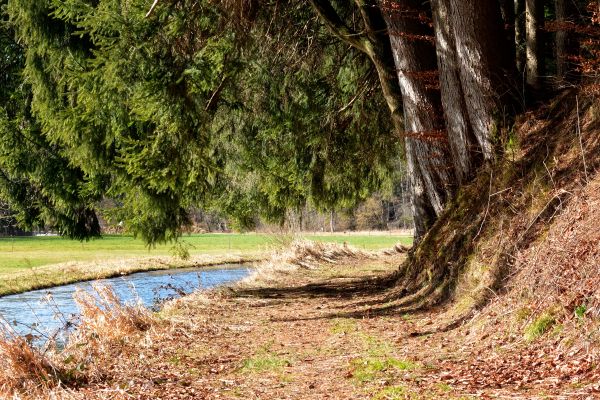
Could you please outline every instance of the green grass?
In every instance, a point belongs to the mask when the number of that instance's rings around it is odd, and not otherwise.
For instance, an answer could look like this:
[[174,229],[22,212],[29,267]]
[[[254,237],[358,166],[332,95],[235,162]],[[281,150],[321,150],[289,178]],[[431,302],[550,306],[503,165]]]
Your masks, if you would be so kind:
[[277,372],[281,372],[284,367],[291,365],[291,362],[286,358],[281,357],[271,350],[273,343],[272,341],[261,346],[253,356],[244,360],[241,367],[241,371],[247,373]]
[[401,386],[393,386],[382,389],[374,398],[374,400],[402,400],[406,399],[406,391],[405,387]]
[[545,333],[552,327],[555,325],[556,321],[555,317],[548,313],[544,313],[533,322],[526,328],[524,336],[526,341],[530,342],[535,340],[541,336]]
[[[172,244],[159,245],[149,250],[141,240],[128,236],[107,235],[102,238],[85,242],[75,241],[59,237],[34,237],[0,238],[0,273],[16,271],[44,265],[60,263],[70,261],[92,261],[129,258],[136,257],[172,255]],[[191,245],[190,250],[190,255],[213,254],[227,254],[256,255],[283,243],[286,240],[274,235],[252,234],[204,234],[184,236],[183,240]],[[329,242],[346,243],[361,248],[371,250],[387,248],[396,243],[410,244],[412,239],[405,236],[383,235],[318,235],[305,235],[307,239]]]
[[244,360],[241,370],[244,372],[252,373],[271,372],[279,372],[281,369],[290,364],[288,360],[271,353],[264,353],[266,354],[257,355],[248,359]]
[[391,357],[362,357],[351,361],[352,376],[356,381],[363,383],[372,381],[381,376],[387,372],[400,371],[412,371],[419,367],[411,361],[401,360]]
[[348,334],[357,331],[358,327],[356,321],[352,319],[341,318],[333,321],[333,324],[330,331],[334,334]]
[[[399,371],[412,371],[421,367],[416,363],[408,360],[400,360],[394,356],[394,343],[376,337],[359,332],[357,336],[357,340],[362,340],[364,348],[364,355],[350,361],[350,374],[357,383],[363,384],[386,377],[392,379],[395,373]],[[392,395],[398,393],[388,393]]]

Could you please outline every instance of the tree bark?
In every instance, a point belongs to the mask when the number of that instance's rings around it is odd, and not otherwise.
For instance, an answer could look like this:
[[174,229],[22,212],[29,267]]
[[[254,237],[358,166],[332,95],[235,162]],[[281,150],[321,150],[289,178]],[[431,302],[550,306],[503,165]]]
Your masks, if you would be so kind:
[[447,136],[443,121],[439,116],[442,109],[440,95],[435,85],[436,57],[431,29],[422,18],[427,11],[419,0],[405,0],[399,1],[379,0],[379,5],[386,23],[398,79],[402,93],[404,116],[404,129],[406,153],[413,198],[412,203],[415,222],[416,238],[422,237],[441,212],[454,189],[455,183]]
[[[377,5],[369,0],[355,0],[355,4],[359,7],[365,27],[364,32],[358,33],[349,28],[341,19],[328,0],[310,0],[313,7],[334,35],[368,55],[377,70],[383,94],[390,111],[395,131],[404,138],[405,149],[411,188],[411,193],[416,243],[424,235],[440,213],[454,186],[454,180],[448,147],[440,128],[440,120],[437,116],[440,111],[439,102],[421,79],[416,78],[420,72],[430,72],[435,70],[435,53],[433,49],[406,37],[388,35],[386,19]],[[427,26],[414,19],[410,25],[407,18],[402,21],[411,26],[403,27],[402,23],[391,31],[419,36]],[[422,7],[420,2],[412,0],[412,3]],[[405,2],[393,2],[399,4]]]
[[473,174],[474,170],[481,162],[480,151],[470,125],[466,102],[460,80],[459,65],[453,29],[449,22],[451,17],[449,0],[433,0],[432,5],[439,76],[441,96],[451,152],[457,181],[461,184],[469,180]]
[[505,42],[508,47],[508,54],[510,58],[514,60],[516,57],[516,49],[515,30],[516,26],[515,4],[515,0],[500,0],[500,6],[502,18],[504,25],[505,36],[506,38]]
[[334,213],[333,209],[330,213],[330,219],[329,223],[330,227],[330,232],[333,233],[335,229],[334,228]]
[[[555,39],[556,51],[556,75],[558,80],[562,80],[566,74],[566,47],[567,33],[565,30],[559,29],[556,33]],[[559,25],[565,23],[567,15],[565,1],[563,0],[556,0],[555,5],[556,21]]]
[[516,66],[520,76],[523,76],[525,70],[526,60],[526,38],[525,15],[525,0],[515,0],[515,35],[516,57]]
[[556,70],[557,84],[560,85],[566,82],[574,80],[577,76],[575,65],[569,59],[570,56],[577,56],[579,49],[579,41],[574,38],[575,34],[574,29],[569,29],[569,27],[573,27],[577,18],[575,8],[572,1],[559,0],[555,0],[555,5],[556,21],[558,25],[558,29],[555,35],[556,61]]
[[498,1],[492,0],[450,0],[451,12],[451,18],[454,34],[460,79],[472,130],[480,148],[484,160],[491,160],[494,155],[493,142],[498,139],[496,135],[498,126],[497,121],[504,111],[501,107],[507,100],[512,92],[511,60],[505,40],[504,30]]
[[541,29],[544,22],[544,14],[543,1],[539,0],[525,0],[526,8],[526,78],[527,84],[537,92],[541,87],[541,77],[544,68],[543,47],[543,39]]

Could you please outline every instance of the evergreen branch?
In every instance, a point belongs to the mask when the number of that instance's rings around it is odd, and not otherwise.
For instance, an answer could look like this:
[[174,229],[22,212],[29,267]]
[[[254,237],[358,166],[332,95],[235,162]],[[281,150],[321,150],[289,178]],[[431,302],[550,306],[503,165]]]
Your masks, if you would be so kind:
[[213,93],[206,105],[205,110],[206,111],[213,109],[215,105],[227,79],[227,76],[224,76],[217,88]]
[[357,92],[354,97],[350,100],[351,101],[336,112],[341,113],[345,111],[351,107],[357,99],[365,93],[368,88],[369,84],[369,80],[368,77],[367,77],[361,86],[357,91]]

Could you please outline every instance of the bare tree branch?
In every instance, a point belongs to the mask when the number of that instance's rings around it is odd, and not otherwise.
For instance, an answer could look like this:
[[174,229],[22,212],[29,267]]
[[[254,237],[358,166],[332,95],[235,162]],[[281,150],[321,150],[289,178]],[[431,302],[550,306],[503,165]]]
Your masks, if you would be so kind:
[[313,7],[323,22],[327,25],[334,35],[355,48],[369,55],[368,39],[365,35],[356,32],[346,25],[328,0],[310,0]]
[[153,5],[152,3],[151,7],[145,16],[146,18],[150,17],[150,16],[159,2],[159,0],[154,0]]
[[371,0],[354,0],[354,1],[360,12],[365,26],[365,35],[374,41],[374,36],[381,35],[388,35],[388,30],[379,7]]

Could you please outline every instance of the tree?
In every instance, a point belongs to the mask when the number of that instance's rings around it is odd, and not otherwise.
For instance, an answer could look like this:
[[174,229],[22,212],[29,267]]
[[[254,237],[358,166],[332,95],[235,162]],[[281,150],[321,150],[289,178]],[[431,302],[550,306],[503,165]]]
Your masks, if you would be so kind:
[[437,58],[439,69],[440,90],[449,142],[452,153],[452,158],[458,183],[463,184],[471,178],[483,158],[478,150],[477,140],[471,127],[467,105],[461,82],[460,70],[461,66],[459,56],[456,49],[456,41],[453,26],[450,22],[452,18],[452,11],[449,0],[434,0],[432,4]]
[[[440,129],[440,121],[435,114],[440,111],[438,95],[432,88],[431,74],[435,69],[435,54],[430,42],[431,32],[419,18],[420,8],[417,2],[379,3],[360,1],[356,2],[364,29],[360,34],[347,25],[329,1],[321,0],[312,0],[313,7],[336,36],[368,55],[377,69],[382,90],[390,111],[396,133],[404,139],[406,156],[411,184],[413,211],[415,222],[415,235],[417,239],[424,235],[442,209],[453,188],[454,178],[448,155],[447,139],[444,131]],[[429,58],[417,56],[423,50],[430,53]],[[407,93],[414,93],[415,97],[406,96]]]
[[543,75],[544,67],[543,44],[542,28],[544,23],[544,2],[541,0],[525,0],[526,30],[526,81],[535,91],[539,91],[541,87],[541,76]]
[[[496,154],[494,147],[500,140],[500,114],[513,112],[505,109],[512,94],[514,55],[508,43],[499,3],[495,1],[477,2],[433,1],[433,18],[436,46],[434,51],[434,33],[429,26],[432,11],[419,2],[406,0],[398,1],[358,2],[364,27],[361,34],[347,27],[330,1],[313,0],[312,4],[335,35],[360,49],[364,48],[364,43],[376,43],[383,49],[387,44],[385,39],[369,36],[372,26],[381,27],[380,14],[384,17],[397,72],[400,92],[394,91],[394,97],[401,96],[405,120],[402,126],[396,123],[396,128],[406,136],[405,147],[411,182],[417,239],[421,237],[440,214],[455,188],[455,181],[466,183],[483,160],[490,161]],[[386,95],[391,110],[397,110],[398,100],[390,101]],[[381,80],[384,93],[389,80]],[[440,104],[437,76],[438,72],[442,106]],[[443,109],[445,123],[438,117]],[[512,15],[506,15],[507,20],[512,20]]]
[[515,30],[516,62],[516,66],[520,79],[525,80],[526,58],[526,13],[525,0],[515,0]]
[[92,188],[98,183],[85,178],[82,170],[72,165],[62,152],[60,147],[46,139],[42,133],[40,124],[32,114],[32,91],[30,86],[20,80],[25,66],[25,49],[14,38],[14,33],[3,18],[0,28],[0,46],[2,53],[0,60],[0,111],[0,196],[11,210],[11,217],[23,227],[29,229],[47,227],[58,230],[62,234],[72,238],[83,239],[99,235],[100,228],[93,204],[99,197],[98,193]]
[[418,1],[382,1],[378,3],[385,19],[402,95],[405,120],[404,128],[406,155],[413,199],[413,211],[415,218],[416,239],[422,237],[442,211],[447,200],[451,197],[455,184],[452,163],[449,153],[447,133],[444,128],[443,121],[440,117],[441,105],[440,95],[435,81],[436,61],[435,49],[433,45],[433,33],[428,24],[427,11]]
[[[513,112],[502,108],[510,105],[513,79],[511,75],[514,61],[511,57],[510,47],[506,42],[499,5],[495,0],[477,1],[465,1],[451,0],[451,14],[459,66],[460,81],[472,130],[484,160],[490,161],[498,151],[494,149],[494,143],[499,141],[501,113]],[[445,64],[447,60],[442,60],[439,64]]]
[[241,226],[250,225],[259,211],[279,220],[288,208],[297,208],[310,201],[326,209],[353,206],[385,181],[397,152],[394,138],[378,101],[373,102],[373,70],[363,57],[324,36],[294,38],[295,30],[306,25],[305,7],[291,8],[287,26],[282,23],[274,40],[263,40],[269,36],[269,25],[248,25],[244,20],[230,21],[232,3],[183,1],[170,4],[159,2],[147,18],[147,1],[120,2],[54,1],[31,2],[15,0],[9,6],[10,19],[29,62],[24,64],[24,81],[32,87],[31,107],[42,138],[55,146],[68,162],[81,171],[80,182],[88,181],[91,193],[109,195],[122,205],[116,217],[150,243],[177,238],[188,219],[187,208],[199,205],[221,209],[238,218]]
[[[38,145],[53,152],[62,172],[69,176],[71,198],[50,193],[51,173],[13,175],[7,180],[30,189],[31,197],[47,196],[52,206],[78,204],[74,209],[87,210],[98,196],[106,195],[121,203],[123,219],[150,242],[177,238],[188,219],[187,208],[202,205],[223,209],[249,224],[258,209],[280,221],[289,209],[299,209],[309,204],[326,211],[354,205],[386,182],[402,141],[408,166],[418,239],[436,221],[459,186],[469,182],[482,164],[493,162],[502,151],[503,136],[513,113],[515,53],[511,42],[520,40],[520,0],[484,1],[435,0],[431,4],[410,0],[310,1],[324,26],[340,40],[334,42],[302,2],[289,0],[283,8],[276,2],[200,1],[154,2],[150,13],[148,1],[73,0],[68,2],[11,0],[7,11],[23,54],[22,78],[12,79],[29,87],[28,109]],[[13,111],[6,119],[19,127]],[[12,129],[5,137],[14,140],[16,133]],[[382,93],[376,95],[376,78]],[[36,171],[46,170],[42,162]],[[77,215],[72,209],[62,213]]]

